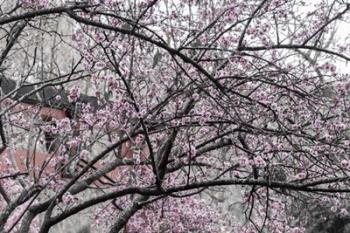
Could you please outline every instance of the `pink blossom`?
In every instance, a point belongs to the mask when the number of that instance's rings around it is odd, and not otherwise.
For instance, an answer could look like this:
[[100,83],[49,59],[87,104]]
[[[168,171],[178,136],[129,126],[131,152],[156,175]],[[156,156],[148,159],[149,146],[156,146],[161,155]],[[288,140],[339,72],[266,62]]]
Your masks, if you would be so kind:
[[349,160],[344,160],[346,159],[342,160],[340,164],[342,168],[346,169],[347,168],[349,167]]
[[306,178],[307,174],[303,172],[301,172],[297,174],[296,173],[295,177],[297,180],[301,180]]
[[78,86],[74,86],[69,90],[68,101],[71,102],[76,102],[78,99],[80,95],[80,88]]
[[343,208],[342,208],[339,213],[342,217],[347,217],[349,213],[348,213],[347,209]]
[[144,140],[144,136],[143,135],[140,135],[136,136],[136,137],[134,141],[136,145],[141,145],[141,144]]
[[251,163],[249,159],[245,157],[241,157],[240,159],[239,157],[239,162],[240,166],[244,167],[247,166],[251,165]]
[[65,193],[62,197],[62,202],[67,205],[71,204],[73,202],[74,198],[73,194],[72,196],[70,192]]
[[30,8],[28,7],[35,8],[41,8],[48,7],[49,3],[49,0],[21,0],[21,3],[24,8]]
[[260,167],[264,167],[266,166],[266,162],[265,161],[261,156],[258,156],[254,158],[254,162],[255,166]]
[[338,207],[337,206],[333,206],[329,209],[334,213],[336,213],[338,209]]
[[59,101],[63,98],[59,95],[56,95],[55,98],[56,101]]
[[197,101],[201,98],[200,97],[198,93],[194,93],[192,96],[193,100]]
[[67,146],[68,144],[69,148],[74,149],[78,148],[79,144],[80,146],[81,140],[82,139],[75,137],[71,139],[67,142]]
[[63,133],[66,133],[72,130],[71,126],[71,122],[69,118],[65,118],[61,120],[58,120],[56,121],[57,129],[58,130]]

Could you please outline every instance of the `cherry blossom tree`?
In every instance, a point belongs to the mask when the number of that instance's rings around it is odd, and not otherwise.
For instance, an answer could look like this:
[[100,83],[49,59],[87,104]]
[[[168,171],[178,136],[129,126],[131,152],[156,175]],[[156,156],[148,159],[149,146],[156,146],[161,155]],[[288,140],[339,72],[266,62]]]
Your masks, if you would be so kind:
[[[47,232],[63,221],[85,212],[90,216],[94,231],[111,232],[306,232],[314,222],[305,206],[323,206],[341,219],[347,218],[350,174],[349,75],[346,64],[350,59],[350,37],[341,33],[345,25],[349,27],[349,2],[338,0],[303,1],[273,0],[92,0],[88,1],[38,0],[3,1],[0,14],[1,47],[0,68],[1,72],[0,147],[0,232]],[[215,188],[235,187],[241,198],[241,221],[229,219],[200,195],[204,192],[215,193]]]

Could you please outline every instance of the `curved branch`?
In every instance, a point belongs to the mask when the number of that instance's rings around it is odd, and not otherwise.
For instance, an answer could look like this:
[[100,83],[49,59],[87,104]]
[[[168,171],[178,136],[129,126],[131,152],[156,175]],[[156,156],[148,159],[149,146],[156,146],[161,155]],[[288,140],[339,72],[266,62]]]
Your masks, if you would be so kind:
[[262,46],[255,46],[257,47],[244,46],[240,48],[240,51],[258,51],[274,49],[294,49],[292,50],[301,49],[312,50],[321,52],[337,56],[346,60],[346,61],[350,61],[350,57],[347,56],[330,50],[318,47],[313,46],[303,45],[289,44],[291,45],[282,45]]

